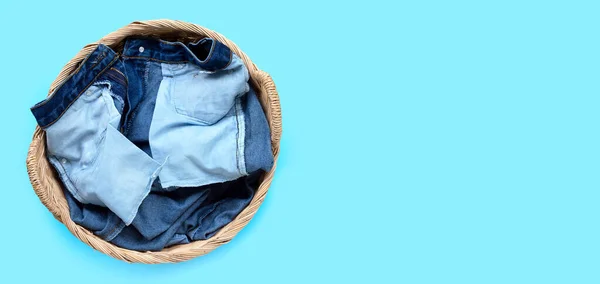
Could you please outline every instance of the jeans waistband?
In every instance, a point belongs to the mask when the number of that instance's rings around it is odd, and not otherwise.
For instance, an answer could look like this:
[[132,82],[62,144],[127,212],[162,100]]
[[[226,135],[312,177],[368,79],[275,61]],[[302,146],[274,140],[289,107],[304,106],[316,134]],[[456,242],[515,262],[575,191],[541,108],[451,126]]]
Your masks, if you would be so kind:
[[43,101],[33,106],[31,110],[39,126],[43,128],[47,128],[57,121],[77,98],[87,89],[93,84],[96,79],[116,62],[119,58],[117,53],[105,45],[99,44],[80,64],[76,71],[69,77],[47,98]]
[[125,59],[140,59],[149,60],[166,63],[192,63],[207,71],[216,71],[227,68],[233,59],[233,54],[229,48],[218,41],[211,38],[204,38],[192,43],[186,44],[179,42],[171,42],[159,39],[143,38],[128,38],[125,44],[122,57]]

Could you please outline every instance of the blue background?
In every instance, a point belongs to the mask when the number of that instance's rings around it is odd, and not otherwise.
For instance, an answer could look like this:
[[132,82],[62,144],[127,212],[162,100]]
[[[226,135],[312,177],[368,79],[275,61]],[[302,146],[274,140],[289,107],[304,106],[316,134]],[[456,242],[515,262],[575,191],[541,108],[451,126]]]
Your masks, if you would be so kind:
[[[77,1],[73,3],[14,1],[0,2],[1,112],[2,197],[0,201],[0,283],[11,283],[249,283],[600,283],[600,232],[598,228],[600,176],[599,94],[599,5],[594,1],[264,1]],[[35,123],[28,108],[46,96],[48,88],[64,64],[85,45],[135,20],[169,18],[192,22],[220,32],[238,44],[258,66],[273,76],[281,96],[284,130],[277,173],[266,200],[254,219],[232,242],[203,257],[179,264],[155,265],[127,264],[110,258],[81,243],[48,212],[31,189],[24,161]]]

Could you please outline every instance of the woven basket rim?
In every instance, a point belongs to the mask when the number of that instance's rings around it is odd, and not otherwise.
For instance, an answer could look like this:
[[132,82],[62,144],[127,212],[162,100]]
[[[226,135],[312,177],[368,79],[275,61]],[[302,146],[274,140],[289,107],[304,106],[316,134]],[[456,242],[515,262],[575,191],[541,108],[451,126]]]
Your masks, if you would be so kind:
[[138,21],[133,22],[105,36],[98,41],[87,45],[65,65],[49,89],[48,96],[70,76],[76,69],[81,61],[100,43],[118,49],[124,39],[130,36],[149,36],[186,41],[206,37],[215,38],[227,46],[242,59],[249,71],[251,84],[255,87],[270,126],[272,147],[275,161],[273,167],[269,172],[264,174],[260,185],[251,201],[234,220],[222,228],[211,238],[182,245],[177,245],[155,252],[141,252],[118,247],[98,237],[86,229],[74,223],[70,218],[67,203],[62,190],[62,185],[46,157],[45,133],[37,125],[30,145],[26,161],[27,169],[33,188],[42,203],[46,206],[56,219],[63,223],[78,239],[95,249],[114,258],[128,262],[149,263],[181,262],[206,254],[223,244],[228,243],[252,218],[262,203],[273,178],[277,163],[282,128],[281,121],[281,111],[278,94],[274,83],[269,74],[258,69],[248,56],[239,49],[237,45],[220,34],[195,24],[175,20],[161,19],[160,20]]

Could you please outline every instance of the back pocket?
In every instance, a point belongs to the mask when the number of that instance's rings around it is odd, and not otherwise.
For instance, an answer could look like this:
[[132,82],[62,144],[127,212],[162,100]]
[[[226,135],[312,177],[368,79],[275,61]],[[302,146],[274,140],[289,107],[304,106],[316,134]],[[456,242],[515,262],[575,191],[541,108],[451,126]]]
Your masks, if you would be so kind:
[[81,182],[95,170],[97,158],[102,150],[106,129],[110,122],[114,120],[119,121],[120,115],[114,105],[110,89],[110,83],[102,82],[97,82],[80,95],[69,107],[58,121],[45,129],[46,135],[48,154],[54,160],[53,164],[59,172],[65,175],[66,180],[63,180],[70,192],[82,203],[90,203],[99,205],[101,202],[95,198],[90,188]]
[[171,101],[176,111],[180,114],[188,117],[204,125],[211,125],[216,123],[224,117],[231,109],[234,105],[236,98],[249,90],[247,72],[245,68],[240,68],[228,69],[215,72],[211,72],[205,71],[191,64],[186,64],[183,71],[174,76],[173,75],[170,93]]

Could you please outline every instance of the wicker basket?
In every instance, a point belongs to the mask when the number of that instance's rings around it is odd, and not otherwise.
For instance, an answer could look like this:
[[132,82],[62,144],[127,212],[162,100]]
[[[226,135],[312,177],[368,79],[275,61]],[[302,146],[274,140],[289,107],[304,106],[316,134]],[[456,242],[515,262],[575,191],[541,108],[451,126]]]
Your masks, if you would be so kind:
[[151,20],[153,21],[134,22],[104,37],[97,42],[87,45],[72,59],[67,63],[51,86],[49,94],[66,79],[71,73],[75,71],[81,61],[100,43],[104,44],[118,51],[122,50],[123,41],[126,37],[135,35],[159,37],[168,40],[174,40],[187,42],[205,37],[213,37],[226,45],[243,60],[250,73],[250,82],[255,88],[268,120],[271,132],[272,148],[275,158],[275,163],[271,171],[265,174],[255,195],[248,206],[230,223],[224,227],[209,239],[171,247],[155,252],[141,252],[121,248],[99,238],[86,229],[74,223],[70,218],[67,202],[61,189],[62,185],[46,157],[45,133],[40,128],[36,127],[26,160],[29,176],[34,190],[44,205],[48,208],[55,218],[64,224],[79,239],[93,248],[112,257],[128,262],[152,263],[179,262],[203,255],[228,242],[247,224],[256,212],[264,199],[273,177],[276,165],[282,128],[281,123],[281,113],[278,95],[274,83],[268,74],[260,70],[251,61],[235,44],[216,32],[196,25],[179,21],[167,20]]

